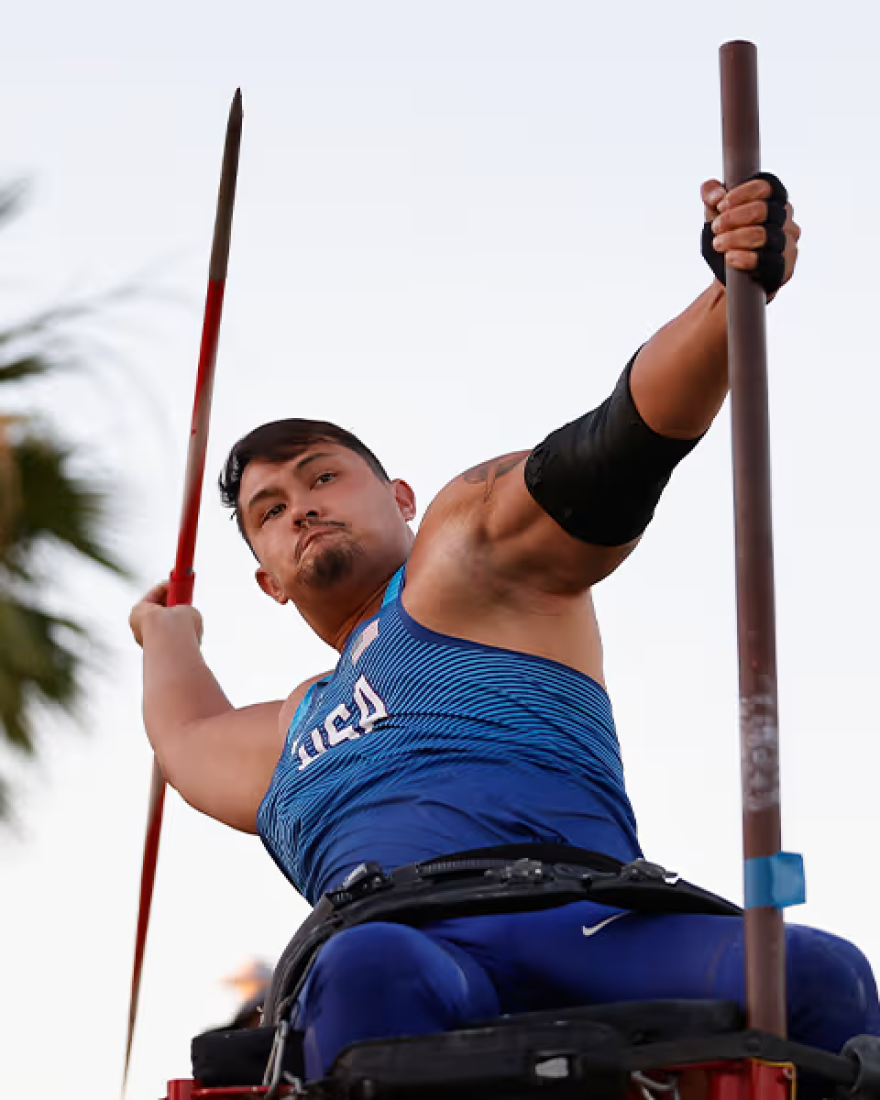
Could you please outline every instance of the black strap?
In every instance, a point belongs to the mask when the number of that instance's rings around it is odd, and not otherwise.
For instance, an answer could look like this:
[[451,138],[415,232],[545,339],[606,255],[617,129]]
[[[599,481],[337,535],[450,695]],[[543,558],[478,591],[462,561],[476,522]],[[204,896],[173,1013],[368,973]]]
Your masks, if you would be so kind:
[[600,854],[565,846],[551,846],[564,862],[533,859],[539,845],[501,846],[525,854],[497,856],[497,848],[454,853],[431,862],[409,865],[387,874],[379,864],[365,864],[350,875],[339,889],[326,893],[291,941],[278,963],[266,998],[264,1019],[269,1024],[282,1018],[287,1004],[297,995],[319,949],[335,933],[360,924],[384,920],[419,926],[452,917],[544,909],[588,899],[604,905],[648,913],[686,912],[726,915],[741,915],[740,907],[666,872],[661,866],[640,859],[624,865],[607,857],[600,857],[614,864],[614,870],[596,870],[592,865]]
[[[617,872],[624,866],[622,861],[599,852],[561,843],[543,842],[521,842],[482,847],[454,853],[442,857],[443,863],[469,859],[516,859],[525,858],[534,859],[553,864],[557,863],[588,867],[601,872]],[[440,859],[422,862],[422,867],[441,862]]]

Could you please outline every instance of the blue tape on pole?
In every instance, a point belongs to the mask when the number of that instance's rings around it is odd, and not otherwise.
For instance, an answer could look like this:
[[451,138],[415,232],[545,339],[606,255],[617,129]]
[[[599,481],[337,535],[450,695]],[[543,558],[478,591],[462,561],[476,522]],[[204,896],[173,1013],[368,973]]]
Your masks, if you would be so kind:
[[765,907],[779,909],[804,903],[806,899],[805,879],[803,857],[797,853],[779,852],[772,856],[750,859],[745,862],[745,909]]

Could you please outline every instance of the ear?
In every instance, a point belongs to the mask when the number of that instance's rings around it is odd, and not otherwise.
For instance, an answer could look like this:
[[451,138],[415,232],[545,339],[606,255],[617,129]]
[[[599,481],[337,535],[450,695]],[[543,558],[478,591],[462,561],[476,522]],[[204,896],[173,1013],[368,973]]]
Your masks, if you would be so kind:
[[282,587],[273,575],[261,567],[255,571],[255,578],[260,588],[277,603],[283,605],[287,603],[288,599]]
[[404,481],[400,479],[394,479],[391,483],[398,508],[403,518],[407,521],[414,519],[416,514],[416,499],[413,489]]

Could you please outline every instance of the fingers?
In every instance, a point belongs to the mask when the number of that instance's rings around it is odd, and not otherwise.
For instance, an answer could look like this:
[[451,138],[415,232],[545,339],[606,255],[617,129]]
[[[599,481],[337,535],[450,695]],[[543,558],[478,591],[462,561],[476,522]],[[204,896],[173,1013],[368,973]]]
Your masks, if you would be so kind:
[[143,646],[146,623],[155,621],[157,616],[163,617],[163,621],[186,623],[192,630],[200,646],[204,630],[202,616],[196,608],[185,604],[169,608],[165,606],[168,585],[164,583],[154,587],[132,608],[129,618],[129,626],[138,645]]
[[[801,228],[794,220],[792,203],[785,204],[785,220],[781,228],[772,223],[781,220],[781,215],[768,221],[768,205],[766,200],[772,193],[772,186],[765,180],[753,180],[729,191],[717,204],[718,215],[712,219],[713,249],[724,255],[728,266],[745,271],[754,271],[758,264],[757,250],[765,247],[768,242],[768,232],[776,235],[784,233],[784,246],[781,237],[770,245],[784,252],[786,282],[793,271],[797,255],[797,243],[801,235]],[[704,204],[706,198],[704,185]]]
[[[766,246],[768,237],[768,229],[761,225],[752,225],[715,234],[713,245],[715,251],[724,254],[727,264],[739,270],[752,271],[758,264],[757,250]],[[784,243],[780,241],[785,264],[785,282],[789,278],[795,266],[801,229],[793,219],[793,210],[790,204],[787,206],[788,216],[783,230],[771,227],[769,232],[775,234],[783,233]]]
[[756,270],[758,263],[758,257],[756,251],[735,249],[725,253],[725,262],[727,266],[737,270],[748,271]]
[[712,221],[712,228],[716,237],[731,230],[749,226],[763,225],[767,221],[768,215],[768,207],[766,202],[762,200],[756,200],[743,204],[729,207]]
[[719,203],[719,210],[723,212],[734,207],[770,198],[773,192],[773,187],[768,181],[760,179],[748,181],[729,190]]
[[720,181],[711,178],[702,184],[701,191],[706,222],[701,238],[701,252],[716,278],[723,284],[725,267],[753,273],[755,278],[766,291],[773,294],[790,279],[797,261],[798,243],[801,234],[783,183],[771,173],[761,173],[756,177],[728,191]]
[[727,193],[722,183],[715,179],[711,179],[702,183],[701,190],[701,197],[704,204],[704,215],[706,221],[711,221],[719,214],[718,204],[723,200]]
[[163,581],[151,588],[142,598],[141,602],[159,605],[160,606],[167,606],[167,600],[169,585],[169,581]]
[[146,616],[153,612],[156,607],[166,607],[169,586],[167,581],[163,581],[151,588],[132,608],[129,618],[129,625],[137,644],[143,646],[143,624]]
[[735,267],[745,270],[750,270],[756,265],[752,262],[743,268],[742,264],[744,255],[752,256],[757,263],[756,251],[767,244],[767,231],[763,225],[754,225],[726,233],[716,233],[713,244],[714,250],[725,255],[725,259]]

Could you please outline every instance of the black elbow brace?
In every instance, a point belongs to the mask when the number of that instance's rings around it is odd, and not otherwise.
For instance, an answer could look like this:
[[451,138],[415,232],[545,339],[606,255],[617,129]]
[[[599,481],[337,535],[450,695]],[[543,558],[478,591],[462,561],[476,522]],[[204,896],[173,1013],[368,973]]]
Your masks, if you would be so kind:
[[700,441],[671,439],[656,433],[643,421],[633,401],[628,380],[636,357],[631,358],[610,397],[595,409],[554,432],[531,452],[524,468],[525,484],[534,499],[567,533],[587,543],[608,547],[626,544],[644,532],[675,466]]

